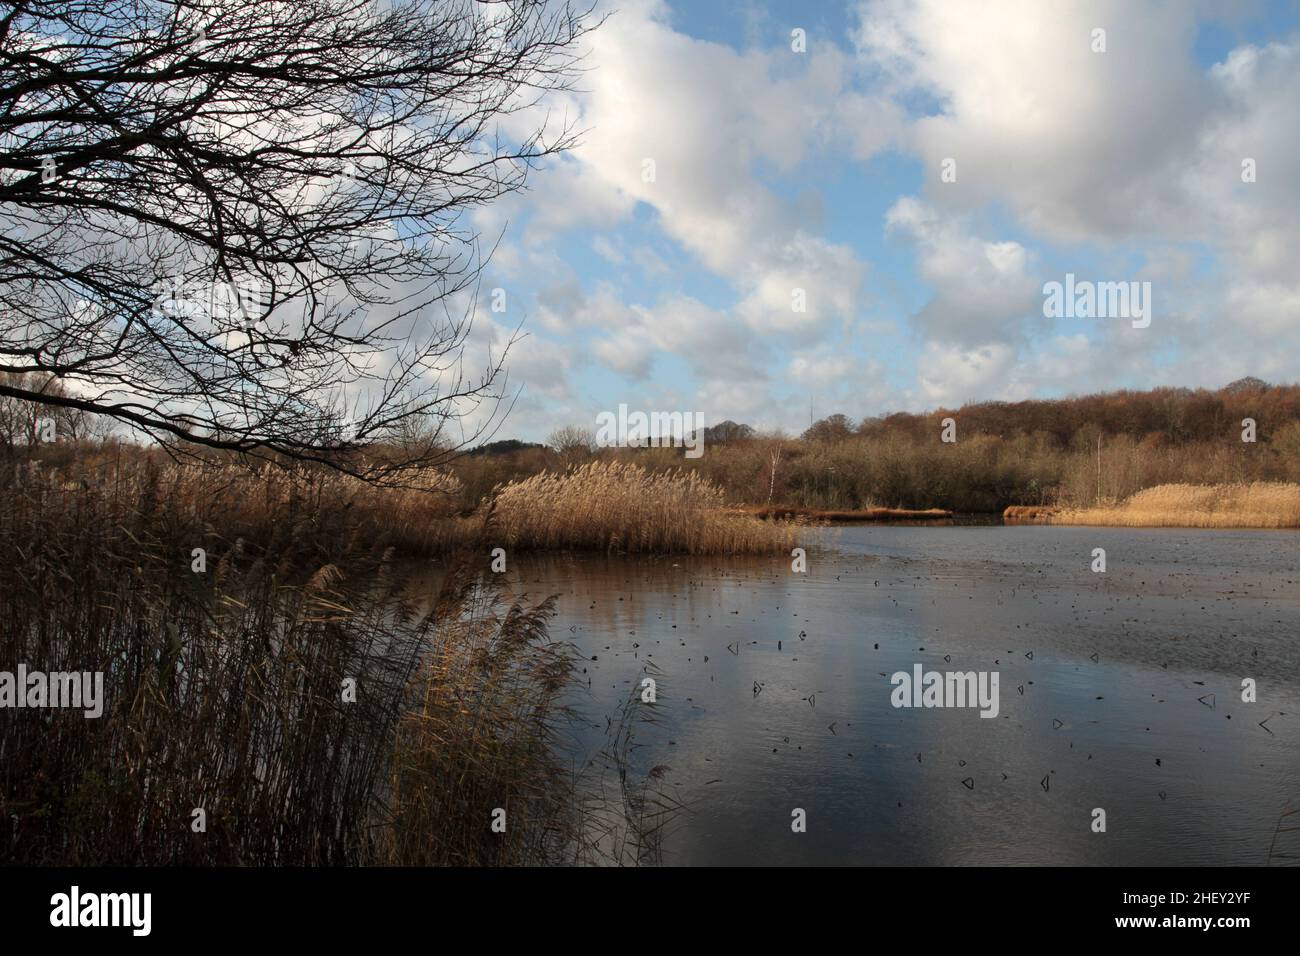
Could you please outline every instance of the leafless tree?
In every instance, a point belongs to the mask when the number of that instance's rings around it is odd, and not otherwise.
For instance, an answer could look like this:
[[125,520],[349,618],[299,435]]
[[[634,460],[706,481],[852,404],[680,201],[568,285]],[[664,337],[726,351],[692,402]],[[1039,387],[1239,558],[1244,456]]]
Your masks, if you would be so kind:
[[782,456],[782,444],[778,441],[769,453],[769,464],[770,468],[769,481],[769,485],[766,503],[770,505],[774,494],[776,480],[778,467]]
[[34,451],[40,446],[52,442],[79,444],[86,441],[102,440],[105,436],[98,418],[77,408],[48,403],[39,403],[7,395],[4,387],[62,398],[67,394],[58,380],[48,375],[29,374],[23,375],[0,371],[0,449],[11,451],[18,448]]
[[[594,25],[591,12],[544,0],[63,0],[0,0],[0,373],[0,397],[104,414],[181,452],[199,445],[271,459],[323,462],[375,480],[397,478],[411,467],[437,463],[478,438],[505,405],[504,348],[467,371],[465,345],[487,255],[467,212],[523,186],[531,167],[574,142],[573,126],[539,105],[553,91],[570,89],[580,71],[580,40]],[[428,441],[408,442],[412,419],[425,420]],[[31,386],[54,379],[59,389]]]
[[545,443],[557,453],[566,466],[578,464],[588,459],[597,449],[594,430],[573,424],[554,429]]

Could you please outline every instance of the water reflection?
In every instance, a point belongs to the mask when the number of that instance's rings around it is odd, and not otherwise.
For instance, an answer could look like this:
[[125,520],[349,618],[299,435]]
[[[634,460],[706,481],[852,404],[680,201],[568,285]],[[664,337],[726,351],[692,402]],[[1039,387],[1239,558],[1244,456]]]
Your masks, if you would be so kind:
[[[603,744],[604,722],[650,673],[657,681],[659,723],[637,731],[636,770],[667,763],[673,792],[692,806],[667,837],[666,862],[678,864],[1138,864],[1265,863],[1280,813],[1300,801],[1300,609],[1296,602],[1300,538],[1286,533],[933,526],[840,528],[812,555],[807,576],[790,573],[788,559],[541,556],[516,561],[517,587],[535,596],[560,594],[553,635],[573,640],[588,659],[577,705],[593,718],[589,746]],[[998,671],[1000,715],[982,720],[977,709],[895,709],[888,675],[918,663],[938,671]],[[1089,571],[1093,547],[1107,548],[1108,573]],[[1243,677],[1258,681],[1258,703],[1241,703]],[[1106,810],[1107,833],[1091,832],[1092,810]],[[795,807],[807,812],[807,833],[790,831]]]

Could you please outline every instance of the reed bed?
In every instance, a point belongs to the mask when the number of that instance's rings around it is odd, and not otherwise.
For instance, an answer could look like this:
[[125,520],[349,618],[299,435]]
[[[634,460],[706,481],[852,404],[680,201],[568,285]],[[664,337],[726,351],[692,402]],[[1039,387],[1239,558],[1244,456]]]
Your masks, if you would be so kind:
[[[440,621],[431,652],[423,658],[414,686],[415,695],[396,725],[395,757],[390,777],[393,814],[381,833],[380,858],[399,865],[495,865],[557,861],[579,852],[572,780],[566,768],[551,758],[558,750],[556,714],[562,712],[561,696],[569,685],[574,657],[566,646],[549,642],[545,627],[553,609],[551,599],[529,608],[516,603],[498,610],[500,594],[483,588],[478,578],[461,567],[443,587],[435,617]],[[499,814],[500,830],[490,828],[495,814]]]
[[[245,467],[238,465],[171,461],[139,450],[127,449],[123,454],[87,456],[58,468],[18,465],[67,492],[79,491],[92,496],[107,496],[119,507],[159,508],[174,523],[183,517],[205,540],[227,545],[238,538],[278,547],[289,538],[309,544],[324,539],[345,524],[408,555],[448,554],[471,538],[480,523],[458,516],[460,481],[449,473],[431,470],[414,477],[406,487],[382,489],[336,471],[320,468]],[[202,547],[205,541],[194,541],[192,547]]]
[[1049,523],[1062,512],[1060,508],[1051,506],[1032,506],[1012,505],[1005,509],[1002,516],[1005,523]]
[[677,470],[652,472],[634,464],[616,461],[595,461],[563,473],[545,472],[506,485],[495,492],[493,503],[495,528],[507,548],[534,549],[560,548],[631,552],[708,554],[752,554],[788,551],[797,543],[795,528],[788,524],[763,521],[727,510],[722,490],[696,473]]
[[[396,556],[402,535],[377,526],[387,513],[342,481],[274,474],[255,476],[138,461],[116,469],[103,462],[64,472],[20,466],[0,468],[0,670],[101,671],[104,676],[103,716],[93,720],[71,709],[6,709],[0,730],[0,864],[285,865],[609,862],[586,837],[581,783],[569,770],[576,758],[559,747],[569,715],[560,700],[571,673],[572,653],[545,635],[551,605],[506,602],[497,579],[454,559],[437,595],[414,587]],[[491,809],[508,811],[506,834],[491,831]],[[207,567],[195,571],[195,547],[207,549]],[[404,505],[437,513],[439,506],[411,500]]]
[[1061,509],[1039,518],[1047,523],[1061,524],[1141,527],[1239,528],[1300,528],[1300,484],[1281,482],[1253,482],[1215,485],[1165,484],[1143,490],[1118,503],[1091,508]]

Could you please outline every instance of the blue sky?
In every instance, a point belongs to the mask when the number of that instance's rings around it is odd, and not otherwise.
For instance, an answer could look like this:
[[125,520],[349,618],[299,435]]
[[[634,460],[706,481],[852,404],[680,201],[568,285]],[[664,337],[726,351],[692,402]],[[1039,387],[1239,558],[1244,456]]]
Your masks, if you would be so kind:
[[[984,4],[931,0],[820,3],[624,0],[591,38],[581,87],[515,119],[522,124],[566,117],[585,131],[579,147],[531,176],[529,189],[477,214],[477,227],[503,241],[485,277],[474,342],[499,348],[519,322],[526,336],[510,351],[510,381],[524,393],[500,434],[540,441],[559,424],[586,424],[622,403],[645,410],[682,410],[794,432],[832,411],[860,416],[990,399],[1015,399],[1167,384],[1217,387],[1245,374],[1294,381],[1300,325],[1300,40],[1294,3],[1012,2]],[[1095,282],[1150,282],[1153,321],[1139,329],[1123,318],[1053,319],[1043,316],[1043,284],[1070,274]],[[506,290],[506,313],[489,310],[494,287]],[[794,29],[806,31],[806,50],[791,49]],[[1254,163],[1255,181],[1242,182],[1245,160]],[[940,176],[947,160],[957,174],[952,183]]]

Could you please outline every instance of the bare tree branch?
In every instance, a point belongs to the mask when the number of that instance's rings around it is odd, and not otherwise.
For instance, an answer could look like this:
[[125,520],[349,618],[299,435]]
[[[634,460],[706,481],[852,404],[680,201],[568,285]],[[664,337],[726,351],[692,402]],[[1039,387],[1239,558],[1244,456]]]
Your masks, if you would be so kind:
[[[408,469],[440,463],[491,425],[506,396],[503,369],[509,343],[482,368],[468,373],[463,361],[485,258],[465,214],[523,186],[532,166],[574,143],[572,125],[540,111],[541,97],[570,87],[579,72],[578,43],[592,25],[590,12],[542,0],[302,0],[249,3],[226,0],[77,0],[58,3],[6,1],[0,18],[0,358],[0,395],[109,416],[176,448],[198,446],[266,457],[322,462],[374,480],[398,479]],[[28,387],[53,379],[58,389]]]

